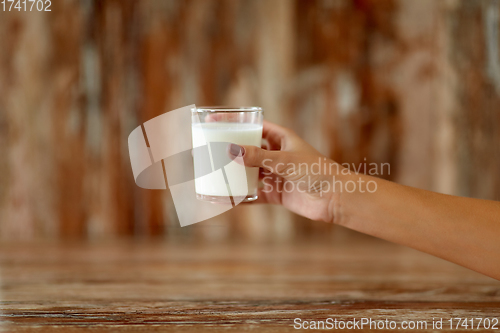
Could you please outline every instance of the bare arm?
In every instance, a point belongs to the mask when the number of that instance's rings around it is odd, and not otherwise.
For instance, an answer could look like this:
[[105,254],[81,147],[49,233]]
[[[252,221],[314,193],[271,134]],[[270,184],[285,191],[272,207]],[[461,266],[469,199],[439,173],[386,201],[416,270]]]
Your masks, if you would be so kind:
[[[378,189],[373,193],[364,192],[342,193],[339,201],[336,205],[335,222],[348,228],[420,250],[466,267],[494,278],[500,279],[500,203],[493,201],[467,198],[441,194],[405,186],[376,178]],[[369,179],[374,178],[364,175],[356,175]]]
[[[260,190],[258,202],[280,204],[294,212],[314,220],[318,220],[335,223],[351,229],[426,252],[500,280],[500,202],[474,199],[441,194],[401,185],[367,175],[351,173],[340,167],[337,171],[322,169],[320,173],[312,172],[311,166],[320,160],[328,164],[336,164],[331,160],[327,159],[291,131],[266,121],[264,127],[264,136],[269,142],[268,150],[250,146],[231,146],[230,154],[243,154],[245,166],[262,167],[264,188]],[[350,181],[356,183],[360,180],[365,184],[370,181],[376,183],[376,191],[370,192],[357,186],[353,192],[346,191],[345,184]]]

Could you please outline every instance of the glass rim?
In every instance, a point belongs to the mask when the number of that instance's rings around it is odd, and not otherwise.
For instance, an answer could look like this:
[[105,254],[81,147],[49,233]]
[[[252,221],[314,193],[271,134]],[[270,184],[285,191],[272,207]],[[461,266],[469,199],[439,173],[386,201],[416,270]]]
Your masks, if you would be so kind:
[[200,106],[202,107],[197,107],[193,108],[193,111],[198,112],[263,112],[263,110],[261,107],[251,106],[231,107],[233,106]]

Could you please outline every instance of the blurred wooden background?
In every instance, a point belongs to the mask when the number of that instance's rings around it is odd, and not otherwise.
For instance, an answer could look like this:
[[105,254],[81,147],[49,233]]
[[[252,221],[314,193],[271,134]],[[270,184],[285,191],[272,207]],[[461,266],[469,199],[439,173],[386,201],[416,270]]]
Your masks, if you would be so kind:
[[252,239],[285,241],[335,233],[334,226],[299,218],[278,207],[239,207],[213,220],[185,228],[179,228],[169,191],[144,190],[135,186],[128,157],[127,136],[139,124],[162,113],[186,105],[262,105],[267,119],[291,127],[324,153],[341,162],[364,162],[391,163],[390,180],[435,191],[500,200],[500,68],[499,27],[500,2],[491,0],[271,0],[106,0],[52,1],[52,12],[30,13],[0,12],[0,238],[5,240],[26,239],[88,238],[95,239],[128,235],[186,240]]

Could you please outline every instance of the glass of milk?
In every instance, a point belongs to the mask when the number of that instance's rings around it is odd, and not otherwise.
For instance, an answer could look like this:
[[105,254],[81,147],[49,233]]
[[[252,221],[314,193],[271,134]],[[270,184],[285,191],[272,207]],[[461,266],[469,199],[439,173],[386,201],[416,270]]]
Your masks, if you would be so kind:
[[246,167],[236,160],[232,160],[227,152],[229,143],[241,145],[252,145],[261,147],[263,123],[263,110],[259,107],[199,107],[192,109],[192,129],[193,155],[195,167],[195,191],[198,199],[215,203],[236,203],[248,201],[253,201],[257,199],[259,168]]

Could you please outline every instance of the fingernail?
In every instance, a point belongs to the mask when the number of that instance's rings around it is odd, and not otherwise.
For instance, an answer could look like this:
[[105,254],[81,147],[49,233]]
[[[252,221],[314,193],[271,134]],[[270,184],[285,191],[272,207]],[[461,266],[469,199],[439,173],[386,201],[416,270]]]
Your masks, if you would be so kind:
[[242,147],[238,145],[234,144],[230,144],[229,151],[230,154],[234,156],[239,156],[243,157],[245,153],[245,149]]

